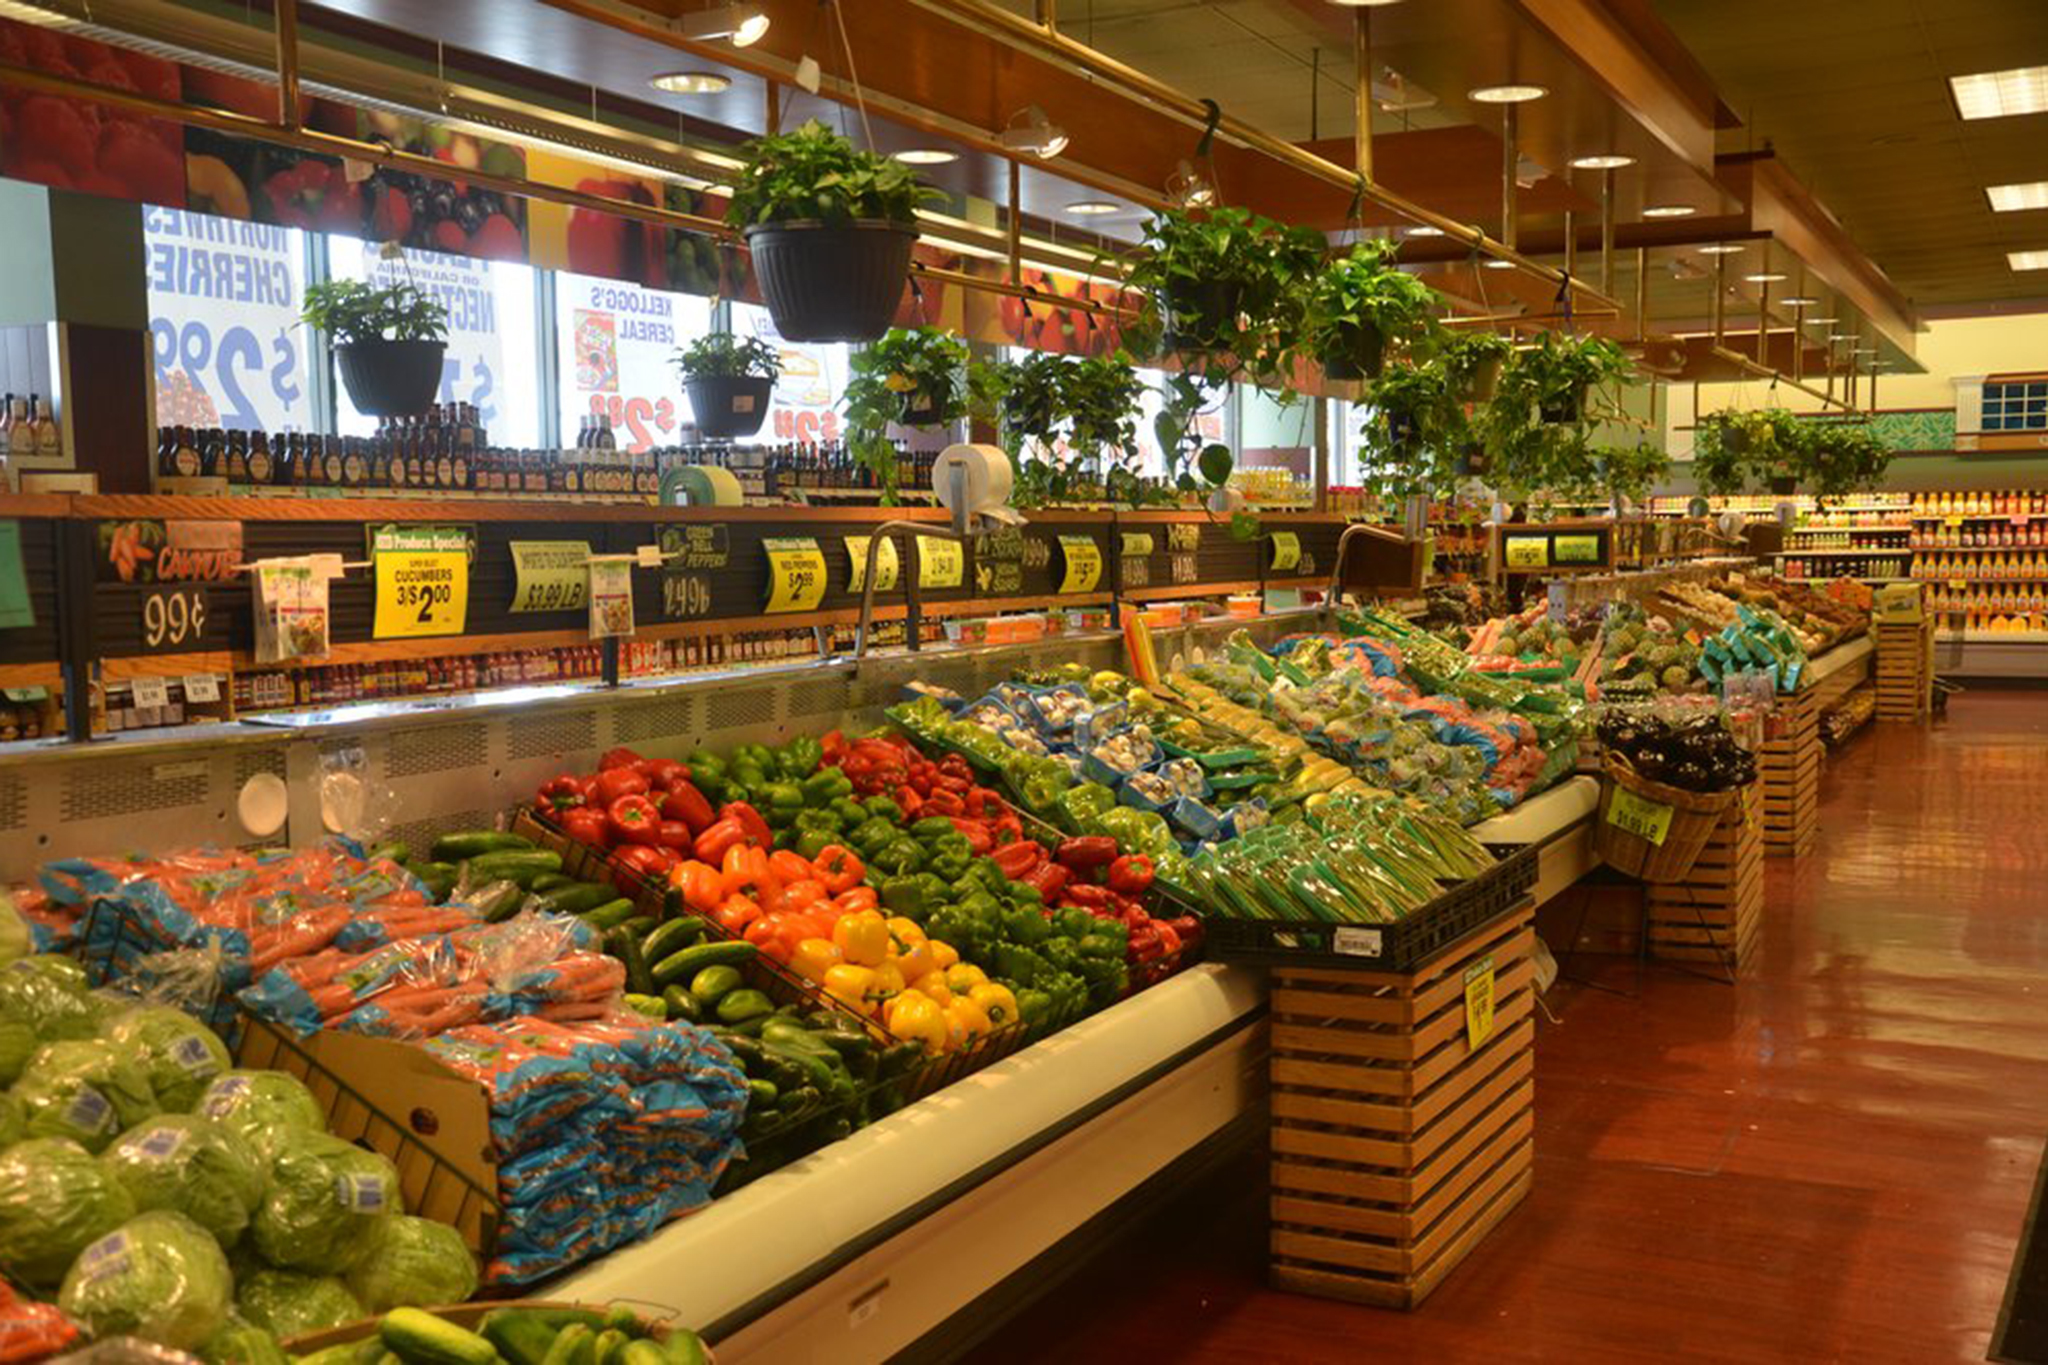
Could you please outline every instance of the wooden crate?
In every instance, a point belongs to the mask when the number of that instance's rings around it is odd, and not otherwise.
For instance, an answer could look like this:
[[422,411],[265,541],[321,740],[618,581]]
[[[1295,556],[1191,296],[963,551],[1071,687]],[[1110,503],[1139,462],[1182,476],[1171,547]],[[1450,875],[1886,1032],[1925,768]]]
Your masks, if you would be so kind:
[[[1529,1188],[1533,1150],[1534,910],[1526,905],[1407,973],[1275,968],[1272,973],[1272,1112],[1271,1280],[1278,1288],[1405,1310],[1419,1304],[1521,1199]],[[1468,1040],[1467,974],[1493,970],[1493,1026],[1475,1049]]]
[[1818,833],[1819,775],[1823,750],[1819,726],[1820,698],[1808,689],[1780,699],[1758,758],[1762,803],[1763,840],[1768,854],[1775,856],[1800,856],[1811,850]]
[[1881,623],[1874,627],[1877,699],[1876,720],[1891,723],[1915,723],[1931,715],[1933,672],[1933,619],[1912,623]]
[[1682,882],[1645,886],[1651,952],[1667,958],[1702,961],[1731,961],[1738,966],[1755,946],[1761,929],[1763,901],[1763,789],[1761,781],[1750,786],[1736,806],[1726,813],[1688,877]]

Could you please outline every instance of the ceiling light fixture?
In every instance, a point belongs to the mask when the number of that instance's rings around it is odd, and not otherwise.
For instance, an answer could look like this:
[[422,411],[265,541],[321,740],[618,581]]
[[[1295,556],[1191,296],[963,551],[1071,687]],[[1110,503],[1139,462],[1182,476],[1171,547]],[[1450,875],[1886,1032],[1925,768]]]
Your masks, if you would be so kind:
[[1951,90],[1960,116],[1967,121],[2048,111],[2048,65],[1950,77]]
[[1857,337],[1851,334],[1832,333],[1828,338],[1830,342],[1851,341],[1857,340]]
[[711,94],[723,92],[731,87],[731,77],[722,74],[702,71],[661,73],[651,78],[649,83],[654,89],[673,94]]
[[1000,144],[1005,150],[1027,153],[1049,161],[1067,148],[1071,139],[1064,129],[1052,123],[1043,109],[1034,104],[1015,113],[999,137]]
[[2015,271],[2048,270],[2048,250],[2010,251],[2008,257],[2010,268]]
[[1119,211],[1122,206],[1111,201],[1095,200],[1083,200],[1064,205],[1063,212],[1077,216],[1100,216],[1113,214]]
[[1421,238],[1442,237],[1446,235],[1442,229],[1429,225],[1418,225],[1404,229],[1404,235],[1409,238]]
[[906,164],[919,165],[937,165],[950,163],[958,160],[958,154],[948,150],[932,148],[912,148],[893,153],[893,159]]
[[1745,281],[1754,284],[1777,283],[1787,279],[1786,274],[1773,272],[1761,272],[1744,276]]
[[1217,198],[1215,187],[1188,159],[1181,159],[1177,164],[1176,170],[1168,179],[1165,186],[1168,199],[1174,206],[1185,209],[1202,208],[1213,205]]
[[1641,216],[1646,219],[1673,219],[1693,216],[1697,211],[1694,206],[1680,204],[1646,206],[1641,212]]
[[1509,270],[1517,268],[1515,263],[1504,259],[1490,258],[1481,263],[1484,268],[1496,270]]
[[1745,249],[1744,245],[1729,243],[1702,245],[1697,250],[1699,254],[1712,255],[1732,255],[1742,253]]
[[1781,300],[1782,304],[1789,307],[1807,307],[1816,305],[1820,302],[1819,298],[1803,296],[1785,297]]
[[1483,86],[1468,91],[1468,97],[1477,103],[1492,104],[1513,104],[1533,101],[1544,97],[1549,93],[1546,87],[1532,84],[1505,84],[1493,86]]
[[1331,3],[1344,7],[1360,8],[1381,7],[1400,2],[1398,0],[1331,0]]
[[1835,325],[1841,320],[1837,317],[1812,317],[1804,320],[1807,326],[1820,326]]
[[1986,191],[1992,210],[1996,212],[2009,212],[2048,208],[2048,181],[1989,186]]
[[1618,154],[1584,156],[1572,159],[1569,164],[1572,168],[1597,171],[1616,170],[1635,164],[1635,157]]
[[736,47],[748,47],[759,41],[769,28],[771,21],[760,5],[752,3],[715,5],[703,11],[686,15],[677,21],[678,30],[683,38],[701,41],[728,40]]

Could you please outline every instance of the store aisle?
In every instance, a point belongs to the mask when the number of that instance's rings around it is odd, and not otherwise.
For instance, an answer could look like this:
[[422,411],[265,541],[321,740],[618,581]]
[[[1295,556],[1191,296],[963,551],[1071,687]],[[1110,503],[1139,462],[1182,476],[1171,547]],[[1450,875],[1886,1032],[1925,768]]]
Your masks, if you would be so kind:
[[[1855,737],[1826,774],[1820,849],[1799,863],[1770,859],[1766,936],[1736,988],[1653,965],[1636,1000],[1563,982],[1549,997],[1561,1021],[1538,1031],[1537,1178],[1531,1196],[1417,1313],[1404,1316],[1265,1290],[1262,1158],[1248,1155],[1174,1202],[1014,1323],[974,1361],[1726,1361],[1956,1361],[1984,1359],[2048,1127],[2048,691],[1963,694],[1934,728],[1880,727]],[[1598,979],[1632,990],[1632,964],[1608,958]]]

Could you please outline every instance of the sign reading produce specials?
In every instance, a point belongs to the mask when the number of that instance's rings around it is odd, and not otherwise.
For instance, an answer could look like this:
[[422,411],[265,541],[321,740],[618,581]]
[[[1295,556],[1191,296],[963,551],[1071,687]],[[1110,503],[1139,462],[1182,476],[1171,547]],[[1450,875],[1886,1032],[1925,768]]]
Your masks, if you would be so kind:
[[1062,535],[1058,537],[1064,564],[1064,572],[1058,590],[1061,595],[1094,591],[1102,579],[1103,559],[1101,548],[1092,537],[1085,535]]
[[1607,823],[1633,834],[1660,848],[1668,835],[1674,812],[1674,807],[1650,801],[1623,788],[1615,787],[1607,815]]
[[1521,571],[1540,570],[1550,566],[1550,539],[1546,536],[1509,536],[1505,538],[1504,555],[1508,569]]
[[509,545],[515,567],[516,585],[510,611],[517,614],[581,609],[588,599],[590,547],[586,541],[513,541]]
[[918,563],[918,584],[921,589],[956,588],[964,581],[964,547],[958,542],[941,538],[920,535],[915,538]]
[[465,631],[471,535],[464,527],[386,525],[371,530],[371,551],[375,588],[373,638],[380,639],[458,635]]
[[1302,552],[1298,533],[1287,531],[1279,531],[1272,534],[1272,555],[1271,568],[1276,572],[1289,572],[1297,569],[1301,562]]
[[761,542],[769,563],[769,594],[765,611],[770,614],[813,611],[818,607],[826,591],[826,560],[815,538],[767,538]]
[[[876,556],[876,591],[883,594],[892,591],[900,584],[901,571],[900,557],[893,537],[884,536]],[[849,592],[858,593],[863,591],[871,537],[849,535],[844,541],[850,560]]]

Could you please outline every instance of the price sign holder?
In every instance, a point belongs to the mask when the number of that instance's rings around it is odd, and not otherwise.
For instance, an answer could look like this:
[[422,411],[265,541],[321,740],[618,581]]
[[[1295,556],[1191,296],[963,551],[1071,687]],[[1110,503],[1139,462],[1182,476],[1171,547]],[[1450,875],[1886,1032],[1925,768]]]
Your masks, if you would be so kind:
[[167,680],[159,676],[138,676],[130,680],[131,697],[136,708],[161,710],[168,705],[169,697]]
[[1133,558],[1148,557],[1155,552],[1155,539],[1150,533],[1122,532],[1120,536],[1120,552],[1122,557],[1128,559]]
[[769,564],[769,594],[765,610],[769,614],[816,611],[826,592],[826,561],[816,539],[809,537],[766,538],[761,543]]
[[[891,593],[900,585],[901,563],[894,537],[884,536],[876,556],[876,592]],[[872,538],[865,536],[847,536],[843,542],[850,560],[848,593],[863,592],[867,560],[870,552]],[[922,555],[923,537],[919,540]]]
[[585,606],[589,595],[591,547],[587,541],[511,541],[508,546],[514,563],[516,584],[510,610],[514,614],[578,610]]
[[1494,1017],[1496,972],[1493,958],[1489,954],[1466,968],[1463,975],[1465,1024],[1469,1048],[1477,1049],[1489,1040],[1494,1030]]
[[1058,591],[1062,595],[1085,593],[1095,590],[1102,580],[1104,558],[1101,548],[1090,535],[1070,534],[1057,537],[1065,566]]
[[1271,569],[1277,573],[1286,573],[1297,569],[1302,559],[1302,549],[1298,533],[1290,531],[1276,531],[1271,536],[1272,552]]
[[187,704],[200,704],[217,702],[220,696],[218,675],[207,673],[186,676],[181,680]]
[[594,639],[633,635],[635,631],[632,585],[633,560],[624,558],[610,557],[590,560],[588,564],[589,599],[589,636]]
[[1507,567],[1514,571],[1533,571],[1548,568],[1550,564],[1550,542],[1548,536],[1507,536],[1504,541],[1504,560]]
[[1597,565],[1600,561],[1600,548],[1599,537],[1595,535],[1575,535],[1559,534],[1552,539],[1552,551],[1558,565]]
[[374,639],[437,637],[462,634],[465,628],[469,575],[469,533],[461,527],[428,527],[383,526],[373,529],[371,543],[375,598],[372,635]]
[[[965,547],[959,542],[939,537],[919,535],[915,538],[918,567],[918,585],[921,590],[958,588],[964,582]],[[878,590],[884,590],[880,581],[882,572],[878,569]]]
[[1607,823],[1635,835],[1660,848],[1667,838],[1674,813],[1674,807],[1650,801],[1617,785],[1614,791],[1607,815]]

